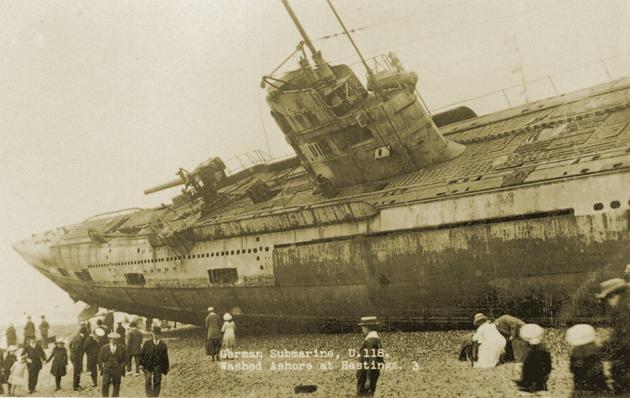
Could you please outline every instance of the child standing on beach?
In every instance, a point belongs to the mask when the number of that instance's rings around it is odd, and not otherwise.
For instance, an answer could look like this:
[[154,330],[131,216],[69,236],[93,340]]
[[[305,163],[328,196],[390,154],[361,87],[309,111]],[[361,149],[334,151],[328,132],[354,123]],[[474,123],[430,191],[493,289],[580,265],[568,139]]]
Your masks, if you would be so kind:
[[62,338],[57,338],[55,347],[52,351],[49,357],[46,362],[50,362],[52,359],[51,373],[55,378],[56,387],[55,391],[61,390],[61,378],[67,374],[66,367],[68,363],[68,358],[67,351],[65,347],[65,342]]
[[231,314],[225,313],[223,317],[224,321],[225,321],[222,326],[221,331],[223,334],[222,347],[225,351],[222,355],[223,358],[231,358],[232,349],[234,348],[235,344],[235,330],[236,328],[235,323],[232,318]]
[[573,348],[570,358],[570,369],[573,375],[574,383],[574,396],[598,394],[607,391],[607,386],[603,368],[601,350],[596,344],[596,334],[595,330],[591,325],[583,324],[578,324],[568,329],[566,333],[566,340]]
[[13,363],[10,371],[10,375],[8,381],[10,388],[9,395],[16,396],[18,387],[26,387],[28,382],[27,363],[27,355],[23,350],[20,354],[20,359]]
[[544,334],[544,329],[538,325],[534,324],[527,324],[522,326],[519,333],[522,340],[529,344],[529,350],[523,362],[521,379],[516,382],[519,390],[528,392],[547,391],[547,382],[551,369],[551,355],[541,343],[542,338]]

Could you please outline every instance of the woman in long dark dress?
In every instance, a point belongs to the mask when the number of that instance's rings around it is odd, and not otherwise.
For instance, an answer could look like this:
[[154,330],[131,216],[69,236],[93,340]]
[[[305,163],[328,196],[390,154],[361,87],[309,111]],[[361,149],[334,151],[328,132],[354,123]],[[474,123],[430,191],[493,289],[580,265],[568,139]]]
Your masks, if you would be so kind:
[[59,391],[61,388],[61,378],[67,374],[66,368],[68,363],[68,358],[67,351],[65,347],[65,341],[61,339],[57,339],[55,344],[56,344],[52,351],[50,357],[46,360],[47,363],[52,360],[51,373],[55,378],[56,387],[55,391]]

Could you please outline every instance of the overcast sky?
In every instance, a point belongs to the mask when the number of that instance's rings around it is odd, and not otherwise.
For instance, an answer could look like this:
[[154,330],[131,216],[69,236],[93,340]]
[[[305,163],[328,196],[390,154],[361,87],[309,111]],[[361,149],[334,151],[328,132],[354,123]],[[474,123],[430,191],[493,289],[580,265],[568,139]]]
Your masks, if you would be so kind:
[[[31,234],[82,220],[97,213],[130,207],[151,207],[168,200],[177,190],[147,198],[141,193],[145,188],[173,178],[178,167],[190,168],[215,155],[227,160],[240,153],[268,148],[275,157],[290,153],[281,133],[271,121],[259,84],[261,76],[269,73],[294,50],[300,38],[279,0],[159,1],[4,1],[0,2],[0,182],[0,323],[12,321],[23,323],[23,313],[47,313],[54,323],[72,321],[79,310],[64,292],[36,272],[9,248],[11,243]],[[366,56],[395,51],[407,69],[420,74],[418,88],[431,110],[550,74],[559,90],[564,92],[630,74],[630,0],[448,0],[370,1],[334,0],[348,27],[358,29],[354,37]],[[312,39],[341,31],[324,0],[291,1]],[[356,64],[357,58],[343,37],[314,41],[329,61]],[[548,80],[529,85],[528,90],[508,89],[508,98],[513,104],[554,94]],[[472,103],[480,114],[507,106],[502,93]]]

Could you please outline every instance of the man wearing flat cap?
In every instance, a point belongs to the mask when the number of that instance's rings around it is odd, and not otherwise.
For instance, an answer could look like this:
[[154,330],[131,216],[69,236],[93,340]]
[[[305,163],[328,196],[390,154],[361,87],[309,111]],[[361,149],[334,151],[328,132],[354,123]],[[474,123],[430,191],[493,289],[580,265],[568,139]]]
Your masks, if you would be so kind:
[[153,338],[144,342],[141,353],[140,366],[144,373],[145,377],[145,392],[147,397],[158,397],[160,393],[162,375],[166,375],[169,370],[169,363],[168,350],[166,344],[161,338],[161,328],[153,325],[152,330]]
[[362,332],[365,338],[359,352],[359,368],[357,371],[357,395],[362,396],[370,396],[374,395],[380,373],[380,369],[384,364],[384,354],[380,338],[375,329],[380,323],[375,316],[362,317],[358,325],[361,326]]
[[215,313],[214,308],[209,306],[208,310],[208,314],[205,320],[205,324],[207,329],[206,351],[207,355],[211,356],[213,361],[218,360],[221,346],[221,321],[219,315]]
[[124,369],[126,362],[126,355],[122,346],[118,344],[118,342],[121,336],[117,333],[114,332],[107,335],[109,342],[109,344],[102,346],[99,355],[99,361],[102,365],[102,397],[108,397],[110,385],[113,385],[112,397],[118,397],[120,388],[121,379],[124,375]]
[[621,395],[630,393],[630,299],[627,292],[628,286],[624,279],[618,278],[614,278],[600,283],[600,292],[596,297],[606,301],[610,309],[612,332],[608,340],[603,347],[605,357],[610,363],[610,371],[615,394]]

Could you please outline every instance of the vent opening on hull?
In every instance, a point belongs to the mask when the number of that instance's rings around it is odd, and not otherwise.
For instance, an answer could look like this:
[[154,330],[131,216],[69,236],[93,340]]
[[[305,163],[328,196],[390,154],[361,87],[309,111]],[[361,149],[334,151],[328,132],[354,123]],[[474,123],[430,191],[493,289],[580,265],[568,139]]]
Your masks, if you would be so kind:
[[143,274],[139,273],[126,273],[125,275],[124,273],[126,281],[130,285],[145,285],[146,282]]
[[75,274],[80,280],[88,282],[94,281],[93,280],[90,274],[87,270],[83,270],[79,272],[75,272]]
[[209,282],[212,284],[231,284],[236,283],[238,279],[237,268],[220,268],[218,269],[208,269]]

